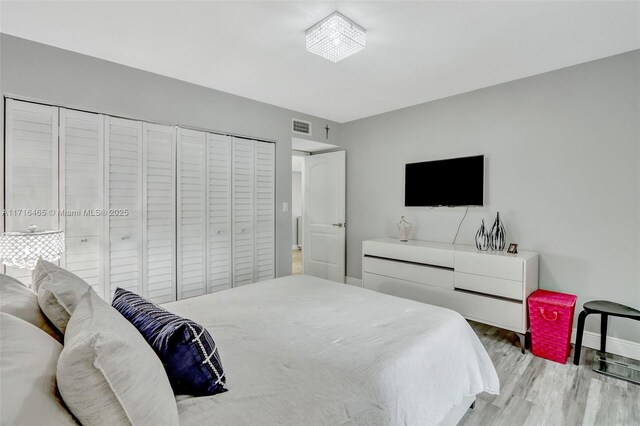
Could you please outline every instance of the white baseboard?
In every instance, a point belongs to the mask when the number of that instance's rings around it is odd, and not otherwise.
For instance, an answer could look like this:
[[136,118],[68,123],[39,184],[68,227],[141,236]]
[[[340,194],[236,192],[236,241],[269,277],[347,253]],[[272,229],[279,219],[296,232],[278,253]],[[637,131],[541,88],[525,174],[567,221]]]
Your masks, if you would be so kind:
[[[626,340],[615,337],[607,336],[606,349],[607,353],[610,353],[638,360],[640,360],[640,343]],[[582,346],[594,349],[599,350],[600,346],[600,333],[597,333],[588,331],[584,331],[583,336]],[[573,329],[571,341],[574,344],[577,334],[577,330]]]
[[346,279],[346,284],[355,286],[360,287],[362,287],[363,286],[362,279],[359,279],[347,276]]

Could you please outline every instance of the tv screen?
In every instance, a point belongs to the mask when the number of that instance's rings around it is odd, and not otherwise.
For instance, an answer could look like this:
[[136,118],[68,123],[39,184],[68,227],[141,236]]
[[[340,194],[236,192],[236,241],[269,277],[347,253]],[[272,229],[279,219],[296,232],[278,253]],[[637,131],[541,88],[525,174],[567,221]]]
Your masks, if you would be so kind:
[[484,155],[406,164],[405,169],[405,206],[482,206],[484,191]]

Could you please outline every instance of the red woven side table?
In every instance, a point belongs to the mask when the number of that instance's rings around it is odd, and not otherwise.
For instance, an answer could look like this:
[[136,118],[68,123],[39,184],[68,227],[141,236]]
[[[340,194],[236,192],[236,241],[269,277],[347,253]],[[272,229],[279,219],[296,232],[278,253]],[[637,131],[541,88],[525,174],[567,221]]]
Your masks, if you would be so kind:
[[528,298],[529,314],[531,328],[532,350],[534,355],[560,363],[564,364],[570,353],[570,343],[575,306],[577,297],[573,295],[544,290],[537,290]]

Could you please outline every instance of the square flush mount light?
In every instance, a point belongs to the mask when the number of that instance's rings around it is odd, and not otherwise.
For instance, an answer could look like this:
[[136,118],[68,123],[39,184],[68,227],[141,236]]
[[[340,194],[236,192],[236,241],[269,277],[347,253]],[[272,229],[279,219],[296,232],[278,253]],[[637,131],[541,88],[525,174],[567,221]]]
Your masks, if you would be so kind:
[[363,49],[366,44],[366,30],[337,11],[330,15],[313,26],[306,31],[306,47],[309,52],[316,54],[329,60],[335,63],[352,55]]

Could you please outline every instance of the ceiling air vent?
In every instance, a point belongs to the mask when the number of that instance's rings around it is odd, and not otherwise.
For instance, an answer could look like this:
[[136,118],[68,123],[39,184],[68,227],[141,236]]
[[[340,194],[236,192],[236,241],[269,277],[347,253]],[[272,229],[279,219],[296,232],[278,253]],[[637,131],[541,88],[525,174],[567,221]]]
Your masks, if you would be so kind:
[[292,132],[294,133],[307,135],[311,135],[311,124],[310,122],[294,119],[292,121]]

